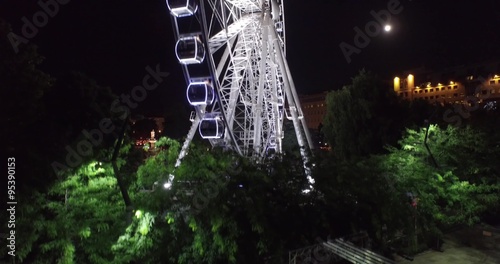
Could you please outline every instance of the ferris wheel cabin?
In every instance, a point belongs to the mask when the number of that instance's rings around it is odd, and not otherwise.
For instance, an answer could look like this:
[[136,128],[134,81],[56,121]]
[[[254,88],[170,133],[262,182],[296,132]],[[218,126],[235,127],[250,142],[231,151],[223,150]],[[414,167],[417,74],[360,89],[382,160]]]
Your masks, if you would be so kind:
[[204,46],[200,39],[194,36],[184,37],[179,39],[176,44],[175,48],[177,57],[180,63],[185,64],[197,64],[201,63],[204,59],[205,55],[205,51]]
[[223,121],[219,118],[221,117],[206,117],[200,121],[199,128],[199,133],[203,139],[218,139],[223,137],[224,133],[224,126]]
[[172,14],[177,17],[181,17],[193,15],[196,12],[198,7],[195,0],[166,0],[167,5]]
[[212,86],[205,82],[192,82],[194,83],[190,83],[187,89],[186,94],[189,103],[194,106],[201,105],[208,105],[212,104],[215,98],[215,94],[214,89]]

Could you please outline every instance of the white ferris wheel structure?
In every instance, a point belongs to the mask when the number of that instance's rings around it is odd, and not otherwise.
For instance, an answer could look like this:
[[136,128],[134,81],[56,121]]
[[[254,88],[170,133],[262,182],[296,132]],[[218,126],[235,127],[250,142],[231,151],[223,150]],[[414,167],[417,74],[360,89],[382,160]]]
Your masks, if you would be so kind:
[[186,92],[187,100],[194,109],[190,118],[192,125],[182,146],[176,166],[178,166],[187,152],[194,135],[198,132],[202,138],[209,140],[212,146],[218,146],[231,149],[243,156],[250,157],[258,161],[274,153],[281,153],[284,134],[283,120],[288,119],[293,121],[295,132],[304,162],[308,161],[308,150],[312,150],[313,146],[286,58],[284,5],[282,0],[167,0],[176,39],[175,52],[183,71],[187,85]]

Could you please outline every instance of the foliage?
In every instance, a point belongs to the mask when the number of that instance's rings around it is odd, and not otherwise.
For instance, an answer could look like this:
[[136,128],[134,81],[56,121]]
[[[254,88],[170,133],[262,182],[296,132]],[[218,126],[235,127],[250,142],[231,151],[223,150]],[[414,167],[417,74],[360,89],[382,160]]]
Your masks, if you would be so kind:
[[179,149],[180,149],[180,144],[175,140],[163,137],[156,142],[156,148],[161,149],[156,155],[152,156],[146,160],[144,162],[137,170],[137,177],[133,187],[139,190],[145,189],[149,189],[157,183],[164,182],[168,180],[170,174],[173,172]]
[[[37,244],[45,227],[46,218],[43,214],[43,207],[45,204],[45,199],[44,195],[36,191],[29,195],[17,196],[17,204],[23,206],[16,206],[16,217],[15,221],[16,241],[16,260],[20,263],[25,263],[30,262],[29,254],[33,251],[38,251],[38,246]],[[0,256],[8,256],[6,252],[10,250],[6,247],[2,247],[0,250]],[[8,214],[1,214],[0,220],[1,220],[5,223],[9,222],[7,221]]]
[[[424,145],[426,128],[419,131],[411,130],[406,130],[406,135],[399,143],[404,150],[409,151],[419,157],[425,157],[425,160],[431,163],[430,157],[435,159],[438,168],[444,170],[450,170],[462,180],[467,180],[476,183],[481,183],[488,178],[495,179],[495,172],[488,170],[493,165],[491,161],[500,158],[500,148],[492,147],[488,136],[480,130],[468,126],[460,128],[449,125],[444,128],[433,125],[429,126],[427,143],[429,147],[427,151]],[[394,148],[388,148],[394,152]]]
[[[126,227],[124,205],[109,166],[98,162],[86,163],[52,187],[48,197],[40,196],[35,203],[41,205],[46,217],[35,222],[36,232],[27,245],[39,243],[40,252],[32,251],[37,260],[32,263],[285,263],[288,250],[316,243],[318,238],[328,235],[339,237],[365,229],[381,244],[401,233],[412,236],[416,233],[438,233],[444,226],[459,223],[471,224],[477,221],[480,213],[498,203],[498,186],[468,181],[470,170],[459,176],[458,168],[464,157],[448,151],[453,147],[460,149],[459,138],[465,139],[463,149],[473,143],[480,144],[482,135],[472,130],[431,126],[428,141],[439,167],[434,166],[423,143],[426,130],[409,130],[400,142],[401,148],[389,147],[390,153],[353,161],[339,161],[329,156],[317,157],[315,170],[316,190],[305,196],[301,192],[307,185],[301,159],[291,155],[276,156],[258,163],[219,149],[207,150],[204,145],[193,144],[180,167],[174,167],[180,146],[177,141],[161,137],[157,143],[159,151],[144,162],[132,176],[130,188],[136,210],[132,223]],[[169,191],[161,187],[170,176],[175,175],[174,184]],[[407,192],[419,198],[415,206],[409,203]]]
[[[148,158],[138,170],[136,187],[138,192],[135,202],[136,208],[141,208],[145,212],[155,212],[155,220],[150,229],[155,231],[143,237],[154,241],[149,249],[149,254],[125,251],[124,248],[146,248],[146,244],[140,245],[139,241],[142,236],[131,228],[115,245],[115,250],[119,249],[124,259],[139,261],[143,263],[162,260],[171,263],[263,263],[265,258],[273,258],[276,264],[285,259],[283,253],[290,247],[298,247],[314,239],[305,239],[301,229],[309,222],[316,222],[318,218],[311,218],[310,206],[298,206],[306,203],[307,199],[299,194],[308,184],[303,172],[302,161],[293,156],[276,157],[265,161],[256,166],[254,162],[237,156],[233,153],[219,149],[207,150],[203,144],[192,144],[180,167],[174,167],[180,145],[176,141],[162,137],[158,142],[160,150],[156,155]],[[161,187],[171,174],[176,176],[171,191],[166,191]],[[150,252],[160,252],[155,255]]]
[[[35,192],[29,196],[23,194],[16,197],[22,206],[15,208],[19,216],[16,220],[16,232],[27,235],[18,236],[17,241],[22,246],[17,250],[16,259],[24,263],[109,263],[113,256],[110,252],[110,247],[115,241],[125,228],[125,215],[123,199],[117,187],[117,181],[110,164],[97,161],[93,161],[83,164],[74,169],[63,172],[58,181],[50,186],[47,193]],[[129,151],[129,146],[125,146],[119,151],[125,154]],[[121,158],[118,163],[122,166],[127,162]]]
[[[446,227],[461,224],[471,225],[479,221],[479,216],[486,210],[499,205],[498,191],[500,187],[499,182],[491,182],[491,175],[482,175],[475,173],[480,170],[476,153],[485,150],[480,146],[485,142],[482,134],[469,128],[458,128],[450,126],[444,129],[434,126],[429,126],[428,143],[431,153],[427,152],[424,143],[426,128],[419,131],[407,130],[407,135],[400,141],[401,149],[390,148],[390,153],[383,161],[382,165],[391,176],[392,183],[400,193],[410,193],[418,198],[414,213],[423,231],[432,231],[441,230]],[[437,162],[438,168],[434,165],[430,158],[431,154]],[[470,160],[470,156],[477,158]]]
[[386,156],[373,156],[366,159],[355,161],[346,161],[336,160],[331,157],[326,157],[322,162],[318,162],[315,173],[316,185],[319,191],[323,196],[325,210],[329,212],[328,219],[335,219],[335,225],[330,231],[331,237],[340,237],[363,231],[367,231],[369,235],[378,242],[382,241],[384,237],[393,237],[398,230],[409,228],[407,220],[410,215],[404,193],[398,193],[392,185],[387,174],[381,164]]
[[[122,124],[123,120],[122,112],[116,110],[112,111],[113,108],[118,108],[112,102],[118,98],[112,92],[110,88],[98,85],[96,81],[92,79],[85,74],[80,72],[70,71],[71,72],[59,74],[50,92],[47,93],[44,99],[48,115],[47,119],[54,127],[53,129],[62,137],[69,141],[65,144],[82,141],[88,138],[81,132],[84,131],[90,133],[97,130],[102,134],[103,138],[99,144],[94,144],[93,149],[97,154],[98,150],[111,148]],[[102,125],[105,120],[111,125]]]
[[[16,198],[20,205],[16,207],[16,230],[21,234],[16,237],[18,245],[23,245],[16,249],[17,260],[27,263],[67,263],[73,261],[80,263],[102,262],[110,256],[109,247],[114,240],[113,235],[118,236],[119,224],[123,208],[113,175],[108,168],[103,172],[96,174],[87,168],[92,161],[109,159],[110,152],[107,148],[116,140],[112,136],[104,137],[101,145],[93,146],[93,152],[71,169],[56,175],[50,166],[55,160],[64,163],[69,148],[75,149],[76,144],[86,139],[82,133],[82,129],[91,130],[99,127],[99,122],[105,117],[115,119],[110,112],[111,100],[116,98],[109,89],[97,85],[95,81],[80,73],[61,74],[58,80],[38,68],[45,58],[38,54],[36,46],[31,44],[21,45],[18,53],[14,52],[6,36],[12,29],[5,23],[0,20],[0,74],[1,98],[9,99],[1,104],[3,119],[7,122],[2,126],[1,133],[8,155],[16,157],[16,164],[29,164],[29,166],[18,166],[16,173]],[[125,165],[125,159],[119,159],[119,166]],[[121,149],[121,153],[128,151],[126,146]]]
[[[127,224],[124,202],[110,164],[101,162],[110,159],[116,136],[113,132],[81,164],[54,177],[45,168],[58,156],[64,155],[64,148],[83,139],[80,130],[96,128],[103,118],[118,119],[108,108],[115,96],[82,73],[61,74],[57,80],[37,68],[42,59],[34,46],[27,45],[17,54],[12,53],[4,36],[10,29],[4,24],[0,24],[0,82],[2,97],[12,99],[3,105],[9,131],[4,130],[9,153],[19,153],[19,161],[30,165],[32,174],[20,170],[17,174],[31,177],[19,179],[30,184],[17,195],[20,206],[16,210],[16,231],[23,235],[17,236],[17,260],[26,263],[287,263],[287,251],[316,243],[327,235],[337,237],[365,229],[382,244],[402,233],[410,237],[420,233],[439,233],[444,227],[456,224],[471,224],[478,221],[481,213],[499,204],[498,159],[500,155],[496,130],[429,126],[429,130],[407,130],[398,147],[389,146],[384,155],[383,146],[397,141],[404,126],[407,108],[371,74],[363,71],[344,89],[330,93],[327,100],[328,110],[323,130],[336,155],[321,154],[314,161],[315,190],[306,195],[301,192],[308,185],[301,158],[290,148],[291,154],[277,155],[258,161],[240,157],[231,151],[207,147],[206,143],[193,143],[180,166],[175,167],[181,144],[174,139],[160,138],[156,144],[157,148],[146,160],[142,160],[142,151],[131,151],[131,145],[125,143],[119,152],[118,169],[124,180],[123,188],[129,192],[135,208],[133,220]],[[162,185],[174,176],[173,186],[167,191]],[[284,148],[293,144],[293,133],[284,140]],[[113,122],[117,129],[126,121]],[[430,153],[424,145],[426,133]],[[31,140],[33,131],[37,132],[37,140]],[[416,105],[422,109],[428,110],[426,105]]]
[[[0,88],[0,98],[4,99],[0,105],[1,116],[4,123],[0,129],[1,138],[4,139],[4,147],[9,157],[15,157],[18,164],[29,164],[29,166],[18,166],[16,176],[18,200],[40,201],[38,208],[30,208],[33,203],[24,203],[17,208],[31,216],[29,212],[36,212],[40,215],[47,213],[42,209],[45,204],[45,194],[51,186],[59,181],[58,176],[51,165],[56,162],[60,164],[59,168],[63,167],[75,169],[81,164],[92,159],[101,159],[105,154],[106,150],[114,141],[113,135],[104,135],[101,143],[92,145],[92,153],[88,155],[81,155],[78,164],[71,166],[67,164],[70,148],[76,153],[78,144],[88,139],[81,133],[84,128],[88,131],[99,129],[99,122],[105,117],[115,119],[110,112],[111,101],[115,98],[110,89],[99,86],[96,82],[81,73],[60,74],[57,79],[52,75],[39,69],[45,58],[39,54],[36,46],[31,43],[19,46],[19,52],[14,52],[8,37],[11,27],[0,19]],[[26,226],[26,230],[32,230],[31,234],[38,234],[39,229]],[[28,242],[25,248],[30,248]]]
[[11,31],[10,26],[4,22],[0,21],[0,87],[2,87],[0,97],[8,100],[3,101],[2,106],[2,116],[5,115],[7,121],[13,126],[4,126],[19,133],[20,132],[30,127],[34,122],[38,121],[44,111],[43,105],[41,101],[45,93],[49,91],[54,81],[52,77],[38,69],[38,65],[42,63],[44,59],[37,51],[37,47],[33,45],[27,45],[20,49],[18,53],[14,52],[6,35]]
[[500,185],[495,175],[489,173],[488,166],[483,160],[485,152],[497,158],[499,153],[485,147],[487,139],[480,131],[468,127],[460,128],[449,126],[443,129],[433,125],[429,127],[427,142],[432,155],[438,166],[436,167],[424,144],[426,128],[417,131],[408,129],[399,143],[401,147],[388,147],[389,153],[356,160],[345,161],[328,156],[322,158],[317,164],[315,173],[318,189],[323,195],[326,210],[335,214],[329,217],[336,219],[340,230],[332,230],[336,237],[344,235],[341,231],[355,232],[366,229],[381,247],[403,234],[411,241],[418,235],[421,239],[438,236],[449,227],[462,224],[470,225],[478,222],[482,213],[498,206]]
[[33,45],[23,45],[19,52],[15,53],[6,35],[11,31],[11,27],[0,19],[0,97],[3,101],[0,105],[0,117],[4,121],[0,129],[0,137],[4,140],[3,147],[9,156],[16,157],[16,161],[31,165],[18,168],[18,175],[24,175],[16,181],[23,180],[26,184],[16,186],[18,190],[28,193],[34,189],[41,191],[40,187],[46,187],[46,182],[54,179],[50,177],[41,177],[40,173],[45,174],[46,168],[49,162],[47,158],[54,154],[50,147],[42,148],[49,143],[44,140],[29,140],[35,134],[40,138],[45,138],[48,134],[44,133],[47,129],[44,123],[46,119],[46,106],[43,101],[46,94],[51,90],[54,80],[50,75],[40,70],[39,65],[45,60],[37,51],[37,47]]
[[125,218],[123,201],[116,185],[116,179],[109,165],[99,164],[99,162],[92,162],[83,165],[75,172],[70,175],[64,180],[54,186],[49,193],[50,197],[45,209],[55,217],[46,220],[43,235],[48,239],[40,244],[42,258],[49,259],[54,263],[109,263],[113,257],[110,251],[111,246],[124,228],[124,221],[119,221]]
[[148,212],[144,212],[140,210],[137,210],[132,224],[125,230],[125,234],[120,236],[115,244],[111,247],[114,257],[113,263],[129,263],[135,259],[139,259],[143,258],[149,254],[154,242],[152,236],[148,235],[152,230],[156,216]]
[[335,154],[341,160],[347,160],[374,154],[381,153],[385,144],[394,144],[400,137],[404,122],[404,108],[400,105],[395,93],[387,89],[385,84],[379,80],[376,76],[368,72],[362,71],[357,76],[353,78],[352,84],[344,87],[341,90],[329,92],[326,99],[327,107],[327,112],[325,116],[322,129],[328,142],[332,147]]

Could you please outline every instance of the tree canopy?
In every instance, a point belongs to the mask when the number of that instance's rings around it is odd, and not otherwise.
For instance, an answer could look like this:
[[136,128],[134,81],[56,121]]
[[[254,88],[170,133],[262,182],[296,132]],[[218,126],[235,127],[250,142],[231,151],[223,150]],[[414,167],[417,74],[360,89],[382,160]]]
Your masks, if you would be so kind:
[[[284,140],[285,153],[257,161],[242,157],[227,149],[213,148],[204,141],[192,143],[180,166],[175,166],[181,145],[177,139],[160,137],[154,149],[146,150],[134,148],[127,135],[127,113],[112,111],[117,98],[109,88],[101,86],[83,73],[71,72],[59,74],[56,78],[38,68],[43,58],[36,52],[36,46],[26,45],[15,55],[10,49],[4,35],[10,30],[6,24],[0,24],[0,86],[8,89],[0,89],[6,124],[2,129],[8,151],[26,165],[19,174],[16,214],[16,261],[25,263],[288,263],[288,251],[315,244],[329,237],[341,237],[364,230],[371,236],[376,251],[398,246],[395,241],[403,237],[415,249],[418,245],[440,236],[448,227],[460,224],[470,225],[478,222],[486,211],[498,211],[500,187],[498,161],[500,157],[498,133],[498,112],[493,109],[484,110],[485,115],[474,114],[467,126],[425,125],[431,106],[419,103],[407,104],[401,101],[373,74],[363,71],[341,90],[329,93],[323,131],[334,152],[318,152],[311,160],[313,176],[315,180],[314,190],[308,193],[303,192],[309,185],[293,134],[289,133]],[[109,120],[114,128],[100,139],[79,161],[71,165],[63,162],[69,148],[78,149],[84,140],[96,141],[98,137],[89,138],[83,131],[99,128],[104,120]],[[66,167],[55,174],[50,166],[56,160]],[[1,214],[0,220],[6,221],[7,214]],[[7,255],[5,247],[0,249],[0,254]]]
[[389,145],[395,145],[401,137],[405,127],[411,127],[422,122],[424,118],[428,118],[429,106],[418,101],[409,104],[399,99],[392,89],[387,89],[388,85],[375,75],[367,71],[363,70],[352,79],[352,83],[339,90],[328,92],[326,99],[327,111],[323,121],[322,131],[328,143],[333,147],[333,151],[338,158],[342,160],[354,159],[384,152],[384,146]]
[[326,99],[327,109],[327,113],[324,119],[324,125],[322,129],[328,142],[333,148],[334,153],[341,159],[348,159],[371,154],[380,153],[383,149],[384,145],[388,144],[395,143],[400,136],[403,114],[396,95],[385,87],[385,86],[377,77],[370,73],[365,71],[361,71],[358,76],[354,77],[351,85],[345,86],[341,90],[329,92]]

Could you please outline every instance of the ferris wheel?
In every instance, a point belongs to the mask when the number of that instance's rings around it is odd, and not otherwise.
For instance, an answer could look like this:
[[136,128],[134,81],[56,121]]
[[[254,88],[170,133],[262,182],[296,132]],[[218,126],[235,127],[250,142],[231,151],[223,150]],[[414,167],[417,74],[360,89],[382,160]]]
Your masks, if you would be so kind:
[[176,39],[175,52],[183,71],[187,85],[186,92],[187,100],[193,108],[190,119],[192,124],[181,150],[176,167],[187,153],[190,143],[197,131],[202,138],[209,140],[212,146],[219,146],[232,149],[241,155],[260,160],[273,153],[282,153],[283,123],[285,118],[293,121],[296,136],[304,161],[307,162],[307,150],[313,147],[295,88],[286,59],[284,7],[283,0],[167,0]]

